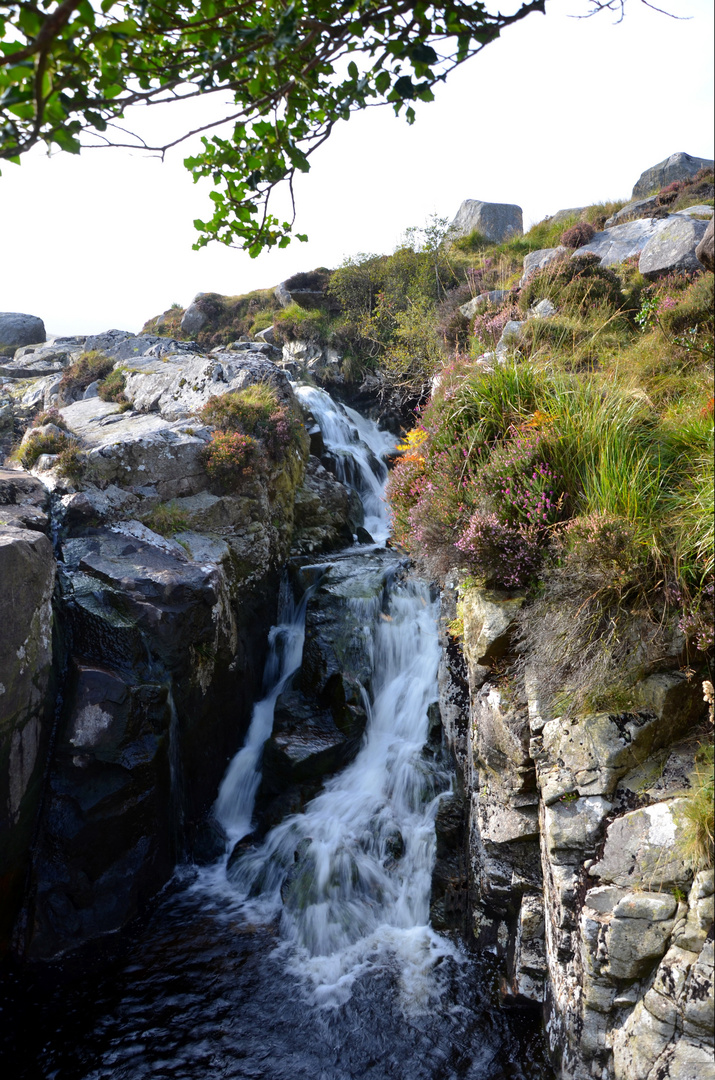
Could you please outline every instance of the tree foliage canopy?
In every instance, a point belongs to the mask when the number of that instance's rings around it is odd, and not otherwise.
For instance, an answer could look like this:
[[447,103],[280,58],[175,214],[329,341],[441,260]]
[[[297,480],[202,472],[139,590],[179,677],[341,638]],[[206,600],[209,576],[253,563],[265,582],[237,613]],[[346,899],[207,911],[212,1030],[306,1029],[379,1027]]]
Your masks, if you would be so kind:
[[[385,103],[414,120],[413,101],[431,101],[435,84],[501,34],[502,29],[534,11],[544,11],[545,0],[527,0],[512,15],[491,14],[483,2],[402,0],[162,0],[31,0],[0,5],[0,157],[15,161],[38,142],[73,153],[92,145],[130,146],[161,154],[189,137],[201,135],[201,150],[184,161],[196,180],[212,180],[213,216],[196,223],[199,248],[212,240],[244,247],[254,256],[267,247],[289,243],[294,221],[281,221],[269,211],[269,199],[276,186],[285,180],[290,188],[296,171],[307,172],[310,155],[328,138],[336,122],[365,107]],[[118,123],[131,107],[174,103],[214,95],[216,119],[163,145],[150,145]],[[597,6],[609,6],[617,0],[589,0]]]

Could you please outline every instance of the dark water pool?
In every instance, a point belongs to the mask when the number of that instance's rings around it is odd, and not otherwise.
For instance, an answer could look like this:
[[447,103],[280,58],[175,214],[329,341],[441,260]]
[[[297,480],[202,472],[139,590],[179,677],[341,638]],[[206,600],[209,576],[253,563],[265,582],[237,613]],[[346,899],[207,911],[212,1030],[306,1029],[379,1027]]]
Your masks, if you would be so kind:
[[422,1011],[403,1010],[399,969],[383,957],[356,979],[350,1000],[336,1008],[320,1009],[308,1004],[300,974],[287,975],[276,928],[249,925],[239,910],[224,901],[210,902],[177,880],[166,891],[149,921],[103,946],[102,954],[84,958],[69,960],[41,972],[3,975],[0,1020],[2,1076],[19,1080],[134,1080],[164,1077],[185,1080],[387,1080],[547,1080],[553,1075],[544,1063],[538,1018],[529,1014],[499,1010],[493,990],[494,972],[489,958],[443,957],[429,1006]]

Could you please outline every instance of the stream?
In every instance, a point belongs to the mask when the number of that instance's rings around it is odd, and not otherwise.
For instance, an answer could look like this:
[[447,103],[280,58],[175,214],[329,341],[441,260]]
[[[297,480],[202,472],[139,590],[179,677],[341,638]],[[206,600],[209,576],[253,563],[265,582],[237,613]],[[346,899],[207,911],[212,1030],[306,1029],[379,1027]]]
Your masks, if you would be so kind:
[[[228,838],[225,853],[208,866],[181,865],[146,920],[94,947],[90,971],[85,956],[70,957],[11,981],[0,1004],[4,1054],[17,1080],[141,1080],[145,1078],[301,1080],[544,1080],[551,1075],[544,1063],[537,1016],[498,1009],[494,958],[470,954],[451,936],[437,933],[429,925],[431,878],[436,855],[435,819],[441,800],[450,797],[451,776],[443,755],[428,749],[430,706],[437,702],[438,600],[426,584],[410,576],[403,558],[384,545],[390,531],[383,494],[387,473],[382,457],[395,443],[372,423],[315,388],[299,387],[297,392],[318,423],[338,477],[358,491],[365,509],[365,528],[375,542],[307,562],[293,581],[283,580],[276,626],[271,629],[262,700],[256,703],[245,743],[229,764],[213,809]],[[317,590],[332,592],[349,611],[354,635],[370,664],[360,692],[367,721],[358,752],[299,813],[291,813],[265,835],[252,834],[265,743],[273,730],[275,706],[302,667],[306,612]]]

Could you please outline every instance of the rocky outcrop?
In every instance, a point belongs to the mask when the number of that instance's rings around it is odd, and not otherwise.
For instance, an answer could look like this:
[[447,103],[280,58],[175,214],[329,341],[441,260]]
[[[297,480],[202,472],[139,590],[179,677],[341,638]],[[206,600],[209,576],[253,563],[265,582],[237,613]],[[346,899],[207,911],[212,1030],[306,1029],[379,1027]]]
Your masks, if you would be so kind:
[[513,204],[504,204],[468,199],[463,201],[450,227],[453,236],[467,236],[476,231],[487,239],[498,244],[511,236],[523,235],[523,212],[521,207]]
[[1,469],[0,474],[0,868],[0,946],[5,948],[22,899],[28,865],[28,854],[35,823],[52,724],[53,598],[56,570],[51,541],[46,534],[48,500],[46,491],[37,480],[23,472]]
[[633,187],[632,196],[634,200],[645,197],[671,183],[691,179],[703,168],[708,168],[712,169],[715,164],[714,160],[695,157],[683,152],[676,152],[663,161],[645,170]]
[[[440,672],[440,706],[447,739],[457,762],[464,798],[469,928],[473,939],[503,958],[503,1003],[541,1007],[558,1076],[569,1079],[658,1080],[712,1075],[713,1001],[712,944],[713,871],[695,872],[682,844],[682,819],[703,712],[700,686],[676,669],[647,676],[637,686],[635,712],[560,717],[548,715],[541,701],[539,672],[527,672],[524,689],[501,673],[511,650],[515,616],[524,601],[517,595],[472,588],[460,593],[454,574],[443,593],[444,654]],[[465,632],[461,649],[445,630],[459,613]]]
[[297,557],[288,565],[296,587],[302,593],[313,584],[314,591],[307,605],[302,666],[277,700],[272,734],[264,746],[262,779],[256,802],[260,834],[279,822],[287,813],[299,811],[317,792],[325,778],[350,762],[356,756],[367,721],[365,691],[369,691],[372,672],[371,642],[374,624],[380,619],[386,580],[405,570],[393,554],[384,551],[366,555],[341,555],[319,567]]
[[[281,568],[290,551],[323,551],[351,544],[361,516],[347,490],[313,458],[306,473],[309,440],[300,426],[302,414],[285,373],[268,359],[269,344],[244,343],[206,355],[164,338],[113,331],[103,335],[52,342],[17,356],[2,388],[16,429],[21,411],[54,404],[59,376],[82,353],[92,349],[113,357],[124,378],[123,401],[84,396],[59,409],[57,418],[77,444],[70,464],[54,453],[39,456],[32,475],[14,471],[0,477],[4,620],[2,737],[9,765],[0,780],[9,873],[2,885],[17,905],[27,877],[30,840],[35,836],[23,922],[16,929],[16,949],[34,958],[49,958],[126,924],[168,879],[178,854],[192,850],[228,759],[240,745],[259,689],[269,627],[274,618]],[[293,426],[289,442],[262,450],[251,467],[235,473],[228,485],[206,469],[212,430],[198,413],[215,396],[256,384],[270,384]],[[66,649],[66,668],[52,754],[48,760],[51,598],[58,575],[57,619]],[[344,701],[329,706],[332,723],[343,722],[330,759],[334,768],[359,705],[343,692]],[[46,534],[51,518],[59,561]],[[16,910],[8,903],[7,932]]]
[[698,260],[704,267],[712,272],[715,272],[715,223],[711,220],[705,232],[696,249],[695,253]]

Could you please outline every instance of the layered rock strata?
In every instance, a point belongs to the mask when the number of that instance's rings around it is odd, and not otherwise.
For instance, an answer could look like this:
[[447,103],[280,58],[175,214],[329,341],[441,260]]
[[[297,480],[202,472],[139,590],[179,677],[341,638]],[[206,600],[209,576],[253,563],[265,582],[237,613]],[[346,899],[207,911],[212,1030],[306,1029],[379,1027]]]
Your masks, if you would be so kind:
[[456,759],[464,794],[467,919],[473,941],[502,957],[504,1004],[542,1008],[557,1076],[573,1080],[653,1080],[713,1077],[713,870],[698,870],[683,852],[680,824],[699,743],[706,737],[701,687],[677,669],[652,673],[638,684],[638,707],[633,713],[583,715],[568,719],[547,714],[541,704],[538,672],[527,673],[525,699],[500,675],[522,596],[469,588],[459,603],[465,633],[461,649],[445,629],[456,616],[457,576],[447,582],[443,600],[444,650],[440,675],[441,711],[447,739]]

